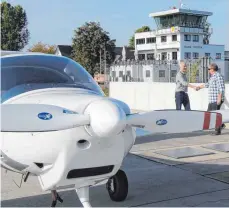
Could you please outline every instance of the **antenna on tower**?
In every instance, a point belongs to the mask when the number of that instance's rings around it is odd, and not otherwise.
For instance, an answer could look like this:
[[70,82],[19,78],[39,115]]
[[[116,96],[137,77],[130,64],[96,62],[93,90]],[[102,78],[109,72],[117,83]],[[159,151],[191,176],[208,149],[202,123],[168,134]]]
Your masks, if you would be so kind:
[[184,4],[182,0],[179,0],[180,5],[179,6],[180,10],[182,8],[191,9],[189,8],[188,8],[186,4]]
[[179,8],[183,7],[182,6],[182,0],[179,0]]
[[185,4],[181,1],[183,0],[179,0],[180,3],[179,8],[183,8]]

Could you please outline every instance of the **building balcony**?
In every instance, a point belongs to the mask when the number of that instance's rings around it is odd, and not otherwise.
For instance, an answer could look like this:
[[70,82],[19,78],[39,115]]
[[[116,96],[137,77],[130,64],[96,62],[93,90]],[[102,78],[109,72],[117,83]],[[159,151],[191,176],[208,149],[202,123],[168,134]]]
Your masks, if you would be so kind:
[[156,44],[154,43],[146,44],[142,44],[136,45],[137,52],[138,51],[151,51],[157,49],[157,50],[164,49],[176,49],[180,48],[180,42],[176,41],[177,42],[164,42],[160,43],[162,42]]

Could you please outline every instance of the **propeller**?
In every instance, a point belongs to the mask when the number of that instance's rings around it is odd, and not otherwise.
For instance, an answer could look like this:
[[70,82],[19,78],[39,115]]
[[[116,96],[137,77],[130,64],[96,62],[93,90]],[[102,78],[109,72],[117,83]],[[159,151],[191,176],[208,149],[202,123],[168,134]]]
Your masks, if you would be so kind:
[[67,129],[89,124],[89,115],[82,115],[64,108],[52,105],[38,104],[1,104],[1,116],[2,120],[1,125],[1,132],[37,132],[54,131]]
[[225,123],[229,123],[229,110],[215,110],[217,111],[212,111],[210,112],[214,112],[222,114],[222,122]]
[[212,129],[213,129],[222,125],[222,114],[215,112],[193,111],[186,111],[180,110],[182,111],[172,110],[159,110],[157,111],[153,111],[145,113],[134,114],[127,116],[127,124],[136,127],[141,128],[149,132],[156,133],[182,133]]
[[126,116],[123,110],[116,104],[112,100],[106,99],[99,99],[89,104],[86,108],[84,114],[79,114],[76,112],[58,106],[42,104],[1,104],[1,111],[2,122],[1,131],[4,132],[39,132],[54,131],[63,130],[86,125],[88,130],[91,135],[99,137],[107,137],[119,134],[125,128],[126,124]]
[[181,133],[213,129],[222,125],[222,113],[224,116],[224,123],[229,122],[229,111],[216,111],[212,112],[198,111],[188,111],[166,110],[158,110],[145,113],[126,115],[123,109],[117,104],[110,99],[101,99],[94,101],[87,106],[83,114],[79,114],[75,112],[58,106],[41,104],[1,104],[1,111],[2,121],[1,132],[39,132],[63,130],[86,125],[89,133],[94,136],[101,137],[108,137],[117,135],[123,131],[127,125],[140,128],[153,133]]

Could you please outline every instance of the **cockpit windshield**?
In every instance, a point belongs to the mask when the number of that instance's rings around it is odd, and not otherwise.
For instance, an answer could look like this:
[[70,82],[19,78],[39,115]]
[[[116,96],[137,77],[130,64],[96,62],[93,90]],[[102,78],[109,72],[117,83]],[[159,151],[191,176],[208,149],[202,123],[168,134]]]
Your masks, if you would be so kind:
[[98,94],[103,95],[103,93],[101,89],[91,76],[81,65],[74,61],[66,57],[41,54],[37,55],[23,55],[9,56],[1,57],[1,93],[2,95],[12,89],[25,85],[31,84],[39,86],[46,84],[52,84],[52,86],[58,85],[59,87],[64,86],[82,88],[91,90]]

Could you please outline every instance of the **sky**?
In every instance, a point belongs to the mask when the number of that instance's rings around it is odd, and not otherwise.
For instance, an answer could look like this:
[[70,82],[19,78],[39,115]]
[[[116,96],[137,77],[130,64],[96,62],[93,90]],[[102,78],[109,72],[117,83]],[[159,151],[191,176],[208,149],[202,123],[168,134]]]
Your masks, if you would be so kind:
[[[4,0],[13,5],[21,5],[26,11],[29,23],[28,26],[30,33],[30,39],[27,48],[40,41],[46,44],[65,45],[70,45],[74,34],[74,30],[81,26],[88,21],[99,21],[103,29],[109,33],[111,39],[116,39],[116,46],[128,45],[129,39],[133,34],[136,29],[144,25],[148,25],[152,29],[156,29],[154,19],[150,18],[148,14],[155,12],[166,10],[174,6],[178,7],[180,0],[94,0]],[[208,19],[213,28],[213,33],[211,39],[210,44],[224,44],[226,50],[229,50],[229,0],[182,0],[182,2],[186,8],[213,12],[213,16],[210,16]]]

